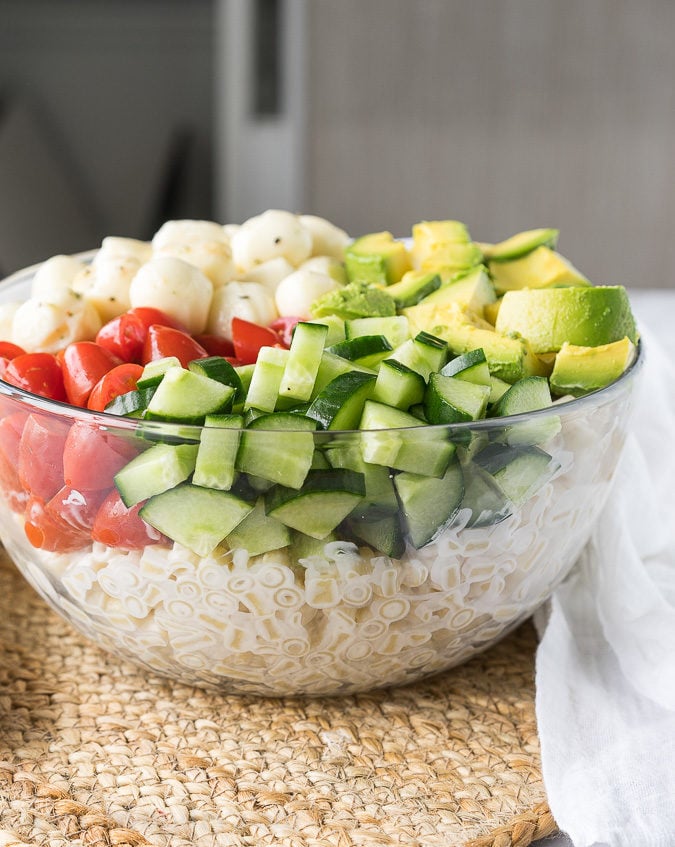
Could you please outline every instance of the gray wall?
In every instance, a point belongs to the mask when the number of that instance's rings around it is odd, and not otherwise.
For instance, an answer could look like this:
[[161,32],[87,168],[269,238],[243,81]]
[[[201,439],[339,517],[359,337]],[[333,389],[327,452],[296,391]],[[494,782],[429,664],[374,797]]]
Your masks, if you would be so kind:
[[456,217],[465,220],[478,240],[498,240],[518,230],[538,226],[557,226],[561,229],[560,250],[599,283],[651,286],[672,286],[675,267],[675,2],[666,0],[311,0],[309,28],[311,82],[309,181],[308,199],[311,207],[356,232],[385,228],[404,235],[417,218]]

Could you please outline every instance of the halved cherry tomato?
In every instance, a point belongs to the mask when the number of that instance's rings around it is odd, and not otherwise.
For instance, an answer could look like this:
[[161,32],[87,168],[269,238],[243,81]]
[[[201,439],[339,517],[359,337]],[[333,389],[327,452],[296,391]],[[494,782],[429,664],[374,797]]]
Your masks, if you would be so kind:
[[101,505],[97,514],[91,534],[92,539],[111,547],[126,549],[140,549],[149,544],[153,544],[169,541],[162,534],[142,520],[138,513],[144,503],[139,503],[130,508],[126,507],[122,501],[118,492],[115,488],[108,495]]
[[26,504],[24,531],[29,542],[36,548],[54,552],[69,552],[86,547],[90,542],[88,533],[70,526],[58,516],[48,513],[43,500],[36,496],[31,496]]
[[187,333],[187,327],[181,322],[161,310],[151,307],[134,307],[126,313],[136,317],[140,320],[147,330],[153,325],[160,325],[176,329]]
[[49,353],[25,353],[17,356],[8,363],[3,377],[5,381],[17,387],[50,399],[62,401],[67,400],[61,368],[55,356]]
[[221,336],[210,334],[198,334],[192,337],[207,351],[210,356],[220,356],[229,360],[235,357],[234,347],[231,341]]
[[138,449],[122,436],[110,432],[94,424],[77,421],[70,427],[63,449],[63,474],[65,483],[79,490],[91,491],[111,488],[114,483],[114,475],[133,458],[138,454]]
[[62,366],[64,383],[68,401],[72,404],[81,407],[85,407],[91,391],[101,378],[113,368],[122,363],[119,358],[95,342],[89,341],[81,341],[69,344],[64,350]]
[[14,359],[19,355],[25,355],[26,351],[19,346],[7,341],[0,341],[0,357],[10,360]]
[[243,364],[252,364],[256,361],[260,348],[265,346],[284,347],[278,334],[273,330],[234,316],[231,323],[233,344],[236,358]]
[[107,489],[91,491],[76,489],[71,486],[65,485],[45,505],[46,512],[57,521],[64,523],[76,530],[89,534],[93,526],[98,511],[102,502],[109,493]]
[[294,329],[297,323],[305,319],[301,317],[291,316],[281,316],[273,321],[268,327],[276,332],[277,332],[282,342],[288,347],[290,347],[291,342]]
[[153,325],[149,327],[143,350],[142,360],[143,364],[165,357],[172,356],[177,357],[183,367],[187,367],[188,363],[196,359],[209,357],[207,350],[186,333],[173,328],[160,325]]
[[114,399],[119,396],[135,389],[143,371],[143,367],[138,364],[128,362],[116,366],[102,377],[92,390],[87,403],[87,408],[98,411],[104,411],[105,407]]
[[125,362],[141,363],[143,348],[149,327],[156,324],[178,329],[184,332],[184,326],[161,310],[150,307],[137,307],[111,320],[100,329],[96,337],[96,342]]
[[18,463],[19,478],[24,488],[44,501],[48,500],[64,485],[63,454],[69,428],[66,424],[56,418],[45,415],[31,414],[27,419],[23,428],[19,444]]

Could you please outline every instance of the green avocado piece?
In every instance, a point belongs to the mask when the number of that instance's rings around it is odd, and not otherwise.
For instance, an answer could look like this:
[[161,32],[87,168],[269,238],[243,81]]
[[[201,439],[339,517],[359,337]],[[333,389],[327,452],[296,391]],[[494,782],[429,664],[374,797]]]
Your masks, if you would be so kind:
[[407,248],[402,242],[395,240],[390,232],[380,232],[363,235],[345,249],[345,266],[349,282],[363,282],[373,285],[386,286],[398,282],[407,271],[411,269],[411,263]]
[[404,309],[415,305],[441,286],[441,278],[436,272],[413,270],[406,273],[399,282],[388,287],[387,293],[394,298],[399,309]]
[[520,288],[550,288],[566,286],[587,286],[591,284],[567,259],[547,246],[542,245],[523,256],[509,261],[493,260],[489,261],[489,270],[498,294]]
[[607,286],[515,290],[505,293],[500,307],[495,327],[497,331],[506,334],[518,334],[529,341],[535,354],[559,351],[565,342],[573,345],[593,347],[618,341],[627,336],[634,344],[637,340],[637,330],[626,291],[622,286]]
[[484,265],[479,266],[455,277],[450,281],[428,295],[416,305],[405,310],[405,314],[419,325],[427,324],[429,308],[454,302],[467,307],[471,311],[482,317],[486,305],[496,301],[496,291]]
[[550,381],[552,391],[559,396],[567,395],[580,396],[608,385],[620,376],[633,362],[635,355],[635,345],[627,336],[618,341],[593,347],[572,345],[567,343],[563,344],[557,355]]
[[364,317],[384,317],[396,315],[396,302],[386,291],[364,282],[351,282],[345,286],[328,292],[312,304],[311,309],[312,317],[317,318],[329,315],[336,315],[344,320],[348,320]]
[[542,245],[555,250],[559,233],[559,229],[545,228],[520,232],[501,242],[494,244],[480,244],[485,259],[496,261],[508,261],[520,258]]

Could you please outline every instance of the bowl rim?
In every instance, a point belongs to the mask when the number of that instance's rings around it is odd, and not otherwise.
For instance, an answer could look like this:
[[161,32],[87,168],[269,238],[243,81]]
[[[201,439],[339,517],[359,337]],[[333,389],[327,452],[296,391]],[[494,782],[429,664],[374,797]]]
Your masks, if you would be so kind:
[[[578,397],[563,397],[553,402],[551,406],[523,413],[464,422],[440,424],[430,424],[422,422],[417,426],[396,428],[395,432],[438,432],[442,431],[462,433],[499,429],[562,414],[572,414],[608,401],[613,395],[622,391],[642,369],[645,357],[644,343],[638,332],[635,355],[632,362],[619,377],[607,385]],[[197,424],[141,419],[112,415],[76,406],[65,402],[42,397],[7,383],[0,376],[0,396],[20,401],[34,409],[73,419],[72,423],[81,422],[114,429],[139,430],[173,437],[182,436],[187,440],[193,438],[204,429],[203,425]],[[38,270],[48,259],[17,270],[0,281],[0,295],[5,288],[22,281]],[[344,430],[330,430],[316,429],[315,434],[331,437],[355,433],[376,432],[391,432],[395,430],[386,428],[371,430],[360,429]],[[82,261],[91,261],[98,252],[97,248],[68,255]],[[256,428],[253,432],[278,434],[279,430]],[[306,429],[289,430],[285,432],[307,432]]]

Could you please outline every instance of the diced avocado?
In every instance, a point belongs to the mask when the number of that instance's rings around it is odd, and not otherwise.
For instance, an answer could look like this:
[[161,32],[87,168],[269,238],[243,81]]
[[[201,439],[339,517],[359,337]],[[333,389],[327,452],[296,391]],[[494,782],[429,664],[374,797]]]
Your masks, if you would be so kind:
[[374,285],[385,286],[398,282],[404,274],[411,269],[410,257],[405,244],[394,239],[390,232],[379,232],[365,235],[357,239],[345,249],[345,264],[348,278],[350,282],[363,282]]
[[556,248],[559,230],[550,228],[542,228],[520,232],[505,240],[495,244],[481,244],[482,252],[487,260],[500,261],[508,261],[520,258],[541,246],[545,246],[553,250]]
[[626,291],[622,286],[596,286],[543,289],[529,289],[509,291],[504,296],[497,320],[496,331],[504,333],[517,333],[528,340],[535,353],[557,352],[565,342],[578,346],[596,346],[619,341],[626,335],[634,344],[637,339],[637,330]]
[[344,320],[349,320],[362,317],[381,317],[392,316],[396,314],[396,302],[386,291],[365,282],[352,282],[344,287],[327,292],[311,305],[312,318],[318,318],[327,315],[336,315]]
[[490,279],[484,266],[479,266],[465,274],[456,276],[451,282],[442,286],[422,300],[416,305],[404,310],[404,314],[408,317],[414,328],[421,329],[430,325],[434,325],[434,317],[437,307],[442,307],[449,303],[458,303],[477,315],[482,317],[485,306],[497,300],[493,283]]
[[550,288],[566,286],[588,286],[592,284],[564,257],[550,248],[542,245],[521,258],[508,261],[489,261],[489,269],[496,289],[499,294],[515,289],[528,288]]
[[493,326],[495,326],[501,302],[501,297],[492,302],[485,305],[483,312],[483,317]]
[[403,309],[415,305],[441,286],[441,277],[438,273],[416,270],[406,272],[401,280],[388,288],[387,293],[394,298],[399,309]]
[[579,396],[603,387],[618,378],[635,359],[635,346],[627,336],[618,341],[593,347],[575,345],[564,343],[557,355],[550,381],[551,389],[555,394]]
[[449,242],[431,245],[420,265],[421,270],[434,271],[441,268],[453,269],[457,272],[471,268],[483,262],[483,253],[475,243],[455,243]]
[[460,244],[469,244],[470,236],[467,228],[463,222],[452,220],[439,220],[437,221],[421,221],[412,226],[412,237],[413,243],[411,251],[414,265],[419,268],[432,249],[434,245],[451,243]]

